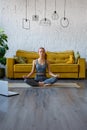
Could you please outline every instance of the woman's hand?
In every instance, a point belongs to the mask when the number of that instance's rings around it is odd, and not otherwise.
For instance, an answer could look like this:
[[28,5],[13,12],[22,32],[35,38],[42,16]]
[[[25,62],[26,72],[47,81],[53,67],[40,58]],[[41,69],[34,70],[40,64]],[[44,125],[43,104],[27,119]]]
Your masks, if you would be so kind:
[[32,66],[32,70],[31,71],[28,75],[24,75],[23,78],[26,79],[24,78],[28,78],[34,73],[35,69],[35,66],[36,60],[33,60]]
[[49,61],[47,61],[48,67],[48,71],[49,75],[53,77],[58,78],[60,77],[60,74],[56,74],[52,73],[50,69],[50,65]]
[[54,75],[54,77],[59,78],[60,76],[61,75],[58,74]]
[[25,75],[26,76],[23,76],[24,79],[29,77]]

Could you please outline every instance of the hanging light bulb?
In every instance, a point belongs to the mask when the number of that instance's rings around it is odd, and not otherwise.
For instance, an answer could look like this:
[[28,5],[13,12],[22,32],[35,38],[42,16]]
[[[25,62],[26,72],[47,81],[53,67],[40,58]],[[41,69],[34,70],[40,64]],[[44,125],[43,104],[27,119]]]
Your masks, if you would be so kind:
[[47,26],[51,25],[51,21],[49,19],[45,18],[41,19],[43,20],[40,20],[40,25],[45,26]]
[[57,12],[55,10],[52,15],[52,18],[53,20],[57,20],[59,17]]
[[39,21],[39,16],[37,15],[33,15],[32,18],[33,21]]
[[61,26],[65,28],[68,27],[69,23],[69,22],[68,18],[64,17],[62,17],[60,21]]
[[52,19],[55,20],[57,20],[59,18],[58,14],[56,10],[56,0],[55,1],[55,10],[52,15]]
[[64,28],[68,27],[69,23],[68,17],[67,19],[65,15],[66,15],[66,0],[65,0],[64,5],[64,17],[61,18],[60,21],[61,26]]
[[30,20],[25,18],[23,18],[22,21],[22,28],[25,29],[29,30],[30,28]]
[[46,0],[45,1],[45,9],[44,18],[40,20],[40,25],[43,26],[50,26],[51,24],[51,23],[50,19],[46,18]]
[[36,13],[36,0],[35,1],[35,15],[32,16],[32,20],[35,21],[39,21],[39,17]]

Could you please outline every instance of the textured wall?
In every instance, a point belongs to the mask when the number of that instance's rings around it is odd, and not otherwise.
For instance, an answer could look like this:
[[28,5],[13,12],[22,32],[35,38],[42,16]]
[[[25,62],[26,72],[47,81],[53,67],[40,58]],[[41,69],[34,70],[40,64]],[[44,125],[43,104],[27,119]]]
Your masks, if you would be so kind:
[[[10,48],[7,54],[7,57],[15,55],[15,51],[18,49],[21,49],[33,51],[37,51],[38,47],[42,46],[46,48],[46,50],[51,51],[57,51],[70,50],[79,51],[82,57],[87,57],[87,0],[67,0],[66,13],[66,14],[69,19],[69,27],[67,28],[62,28],[60,25],[60,20],[62,16],[63,18],[64,0],[57,0],[57,10],[59,15],[59,19],[57,21],[53,21],[51,18],[51,16],[54,10],[54,0],[47,0],[47,16],[51,21],[51,26],[49,27],[43,27],[39,25],[39,22],[36,22],[32,21],[32,16],[34,13],[34,0],[28,0],[28,17],[30,20],[30,30],[24,30],[22,27],[22,18],[26,17],[25,16],[25,0],[0,0],[0,27],[4,28],[4,29],[8,36],[8,40],[9,48]],[[37,0],[37,15],[38,13],[40,19],[42,19],[44,16],[44,0]]]

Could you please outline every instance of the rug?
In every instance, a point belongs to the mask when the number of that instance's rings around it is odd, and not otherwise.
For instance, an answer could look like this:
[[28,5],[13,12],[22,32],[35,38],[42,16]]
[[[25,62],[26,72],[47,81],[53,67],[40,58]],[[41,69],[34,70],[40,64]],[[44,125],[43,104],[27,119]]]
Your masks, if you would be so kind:
[[[65,88],[70,87],[72,88],[72,87],[76,88],[80,88],[80,85],[77,83],[54,83],[54,84],[50,86],[38,87],[33,87],[36,88],[44,88],[57,87],[61,87],[59,88],[67,87]],[[9,83],[9,87],[15,88],[13,87],[17,88],[15,87],[22,88],[30,88],[31,86],[25,83]]]

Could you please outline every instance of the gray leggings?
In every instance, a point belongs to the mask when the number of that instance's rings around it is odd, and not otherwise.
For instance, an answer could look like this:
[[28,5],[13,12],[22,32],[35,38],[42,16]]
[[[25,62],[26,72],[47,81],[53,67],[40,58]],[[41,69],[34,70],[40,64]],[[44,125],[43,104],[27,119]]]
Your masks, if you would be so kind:
[[[39,86],[38,81],[34,80],[36,79],[27,78],[23,80],[25,81],[23,82],[25,82],[30,85],[33,86]],[[52,78],[48,78],[41,82],[44,82],[44,84],[52,84],[56,82],[57,82],[58,78],[54,77],[50,77]]]

